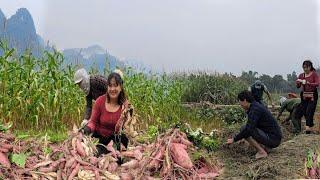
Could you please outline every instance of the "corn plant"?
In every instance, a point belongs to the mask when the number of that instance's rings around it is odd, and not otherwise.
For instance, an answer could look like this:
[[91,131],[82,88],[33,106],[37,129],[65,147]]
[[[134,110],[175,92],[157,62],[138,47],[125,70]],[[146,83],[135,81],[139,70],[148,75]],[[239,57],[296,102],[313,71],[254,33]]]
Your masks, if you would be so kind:
[[52,53],[45,52],[40,60],[35,58],[28,52],[19,57],[15,55],[14,49],[7,49],[2,46],[4,52],[0,59],[0,118],[5,122],[13,122],[14,127],[21,128],[48,129],[60,129],[79,120],[82,115],[82,111],[84,100],[79,89],[73,83],[72,78],[74,71],[71,66],[62,69],[63,55],[56,51]]
[[237,103],[237,94],[241,91],[247,89],[248,86],[247,83],[234,76],[227,74],[222,75],[218,74],[211,74],[204,72],[198,72],[200,73],[185,74],[187,73],[180,74],[176,74],[174,77],[183,83],[183,89],[182,102],[195,102],[208,101],[215,104],[233,104]]

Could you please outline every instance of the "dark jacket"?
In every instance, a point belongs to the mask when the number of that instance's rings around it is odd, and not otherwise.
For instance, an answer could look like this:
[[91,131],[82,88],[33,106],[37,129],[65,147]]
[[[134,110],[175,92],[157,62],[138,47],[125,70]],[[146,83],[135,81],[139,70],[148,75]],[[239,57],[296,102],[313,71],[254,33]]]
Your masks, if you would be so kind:
[[253,102],[250,106],[249,110],[247,111],[248,119],[247,123],[243,129],[234,137],[234,141],[238,141],[244,138],[246,138],[250,137],[253,131],[257,128],[268,134],[269,137],[274,140],[279,140],[280,143],[282,136],[282,135],[280,127],[275,119],[267,108],[261,104],[257,102]]
[[90,89],[89,93],[86,97],[86,109],[84,118],[89,120],[92,112],[92,101],[97,99],[100,96],[106,94],[107,88],[107,80],[104,76],[98,75],[94,75],[96,76],[90,76]]

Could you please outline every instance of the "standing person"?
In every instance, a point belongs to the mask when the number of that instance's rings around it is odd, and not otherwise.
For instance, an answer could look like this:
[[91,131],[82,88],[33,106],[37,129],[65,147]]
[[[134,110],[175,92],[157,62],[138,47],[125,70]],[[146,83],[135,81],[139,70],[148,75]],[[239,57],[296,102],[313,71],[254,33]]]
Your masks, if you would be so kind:
[[86,96],[86,108],[84,116],[84,120],[82,121],[81,126],[82,127],[87,123],[90,118],[92,111],[92,101],[97,99],[100,96],[105,94],[107,90],[107,80],[104,76],[98,75],[96,75],[90,76],[83,67],[75,72],[74,79],[74,83],[76,84],[82,89]]
[[109,145],[108,144],[112,139],[116,144],[119,151],[122,143],[126,148],[128,144],[128,138],[123,134],[119,134],[121,130],[121,123],[118,122],[124,122],[123,118],[128,117],[121,114],[125,113],[130,112],[130,104],[128,103],[126,94],[124,88],[122,76],[117,70],[117,72],[113,72],[108,76],[107,83],[107,91],[104,95],[99,97],[94,105],[92,115],[88,123],[83,130],[85,134],[93,134],[93,137],[98,138],[101,145],[97,145],[98,155],[104,154],[108,152],[104,145]]
[[256,82],[250,86],[248,90],[251,92],[256,102],[263,104],[264,104],[263,99],[263,93],[266,93],[272,105],[273,110],[274,109],[274,105],[275,106],[272,100],[271,95],[266,86],[259,80],[256,80],[258,81],[254,81]]
[[267,157],[267,148],[274,148],[279,146],[282,138],[282,135],[280,127],[277,122],[274,118],[271,113],[265,106],[260,103],[256,102],[250,91],[244,91],[238,94],[238,99],[241,106],[246,112],[248,116],[248,120],[246,125],[242,126],[239,133],[233,138],[227,139],[227,144],[231,144],[240,140],[244,139],[249,142],[250,145],[254,147],[257,151],[256,156],[255,154],[256,159]]
[[314,125],[313,119],[317,104],[318,98],[318,93],[317,88],[319,85],[319,77],[314,67],[313,68],[313,63],[309,60],[305,60],[302,65],[304,72],[298,76],[298,78],[296,81],[297,88],[301,88],[300,99],[301,97],[301,104],[300,117],[304,116],[306,120],[306,134],[310,134],[313,130],[311,129]]
[[280,100],[280,105],[281,107],[278,114],[277,118],[279,121],[282,114],[286,109],[290,114],[286,119],[284,122],[285,123],[289,122],[291,119],[291,121],[293,125],[293,133],[297,134],[301,132],[301,117],[299,117],[299,109],[301,101],[300,98],[290,98],[288,99],[284,97],[281,97]]

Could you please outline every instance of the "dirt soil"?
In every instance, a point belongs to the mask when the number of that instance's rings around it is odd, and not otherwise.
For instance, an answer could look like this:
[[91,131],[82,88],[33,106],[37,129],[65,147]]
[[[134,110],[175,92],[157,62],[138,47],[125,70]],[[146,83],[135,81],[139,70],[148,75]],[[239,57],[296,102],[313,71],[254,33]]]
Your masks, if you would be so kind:
[[[279,147],[272,149],[267,158],[259,160],[255,160],[255,150],[247,145],[246,143],[242,142],[238,144],[226,145],[222,146],[215,154],[224,165],[223,173],[218,179],[282,179],[305,178],[305,160],[308,149],[320,149],[320,134],[304,134],[302,133],[296,136],[289,132],[290,130],[290,126],[282,126],[282,131],[284,137],[282,143]],[[315,123],[320,124],[320,116],[317,115]]]

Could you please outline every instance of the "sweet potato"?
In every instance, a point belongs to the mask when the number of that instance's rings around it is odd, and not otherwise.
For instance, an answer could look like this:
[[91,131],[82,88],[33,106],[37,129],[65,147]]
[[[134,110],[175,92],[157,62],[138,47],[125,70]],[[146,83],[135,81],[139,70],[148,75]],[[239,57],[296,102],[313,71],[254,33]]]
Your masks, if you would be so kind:
[[70,168],[73,164],[75,162],[75,158],[73,157],[72,157],[66,162],[65,167],[66,169]]
[[134,180],[134,178],[132,174],[130,173],[121,173],[120,176],[121,180]]
[[121,165],[121,167],[123,167],[129,169],[134,169],[139,167],[139,163],[138,160],[134,159],[130,161]]
[[134,158],[135,156],[133,151],[123,151],[122,153],[121,151],[121,155],[125,157]]
[[71,141],[72,150],[76,150],[76,144],[77,138],[75,137],[73,137]]
[[125,151],[121,152],[121,155],[125,157],[134,158],[138,160],[140,160],[144,157],[143,156],[140,150],[138,149],[137,149],[133,151]]
[[10,150],[13,149],[13,145],[4,143],[2,144],[0,144],[0,147],[6,149]]
[[101,178],[98,170],[96,170],[94,171],[95,177],[96,180],[101,180]]
[[77,166],[78,162],[76,161],[75,160],[70,169],[72,170]]
[[77,157],[78,156],[76,151],[75,150],[71,150],[70,152],[72,156]]
[[83,160],[79,158],[75,158],[77,162],[84,166],[91,166],[93,165],[89,163],[84,161]]
[[68,176],[68,180],[73,180],[73,179],[78,173],[80,169],[80,164],[78,163],[74,169],[72,171],[69,177]]
[[57,172],[57,180],[62,180],[62,169],[59,169]]
[[309,177],[313,178],[311,179],[316,179],[317,178],[316,175],[316,169],[315,168],[311,168],[309,171]]
[[89,160],[90,163],[94,165],[96,165],[98,161],[99,160],[95,157],[90,157]]
[[170,145],[170,149],[172,157],[174,161],[175,162],[182,167],[188,169],[192,168],[193,165],[191,160],[185,148],[187,147],[183,144],[177,143],[171,143]]
[[43,167],[39,168],[39,170],[37,171],[45,173],[56,171],[56,168],[52,166],[48,166],[50,167]]
[[54,161],[45,161],[40,163],[39,163],[34,166],[33,169],[36,169],[40,167],[46,166],[52,163]]
[[115,162],[111,162],[113,163],[110,163],[108,167],[108,171],[112,173],[115,172],[118,167],[118,164]]
[[0,152],[0,165],[1,165],[5,167],[10,168],[11,166],[11,164],[8,158],[4,153]]
[[106,160],[103,165],[102,168],[104,170],[106,170],[108,167],[110,163],[109,159],[106,159]]
[[111,140],[110,142],[106,147],[107,150],[111,152],[112,156],[116,158],[118,157],[117,154],[118,154],[114,148],[113,147],[113,141]]
[[204,166],[197,170],[197,171],[199,174],[206,173],[210,172],[209,171],[208,167],[206,166]]
[[80,140],[77,139],[76,144],[76,148],[78,153],[81,157],[85,157],[86,155],[85,151],[80,141]]
[[42,167],[38,170],[41,172],[47,173],[52,172],[54,172],[58,170],[60,163],[64,162],[66,160],[63,158],[57,161],[52,162],[49,167]]
[[163,145],[158,151],[149,164],[148,167],[149,168],[151,169],[156,168],[156,169],[160,167],[160,161],[163,160],[165,151],[165,147]]
[[0,148],[0,152],[7,153],[9,152],[9,150],[5,148]]
[[142,150],[136,149],[134,152],[134,156],[137,160],[141,161],[139,160],[142,160],[143,156],[142,152],[140,151]]

